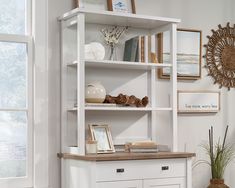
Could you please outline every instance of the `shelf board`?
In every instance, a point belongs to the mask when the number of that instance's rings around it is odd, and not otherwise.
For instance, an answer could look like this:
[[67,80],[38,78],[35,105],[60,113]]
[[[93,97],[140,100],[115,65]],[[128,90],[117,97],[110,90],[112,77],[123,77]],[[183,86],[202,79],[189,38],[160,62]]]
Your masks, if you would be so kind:
[[[164,108],[158,107],[154,108],[148,107],[139,108],[133,107],[98,107],[100,106],[96,107],[90,106],[89,107],[85,107],[85,110],[88,111],[141,111],[145,112],[156,111],[172,111],[172,108],[168,107]],[[77,108],[72,108],[67,110],[69,111],[67,112],[75,112],[79,109]]]
[[145,112],[152,111],[170,111],[173,109],[171,108],[155,108],[147,107],[143,108],[129,107],[85,107],[85,110],[88,111],[147,111]]
[[79,109],[75,107],[73,108],[68,108],[67,111],[70,112],[75,112]]
[[[77,8],[75,9],[70,11],[58,18],[60,21],[64,21],[77,15],[80,13],[84,13],[86,17],[86,23],[99,24],[111,25],[126,26],[139,28],[148,29],[154,29],[158,27],[163,26],[170,23],[178,23],[181,21],[178,19],[169,18],[161,17],[149,16],[136,14],[124,13],[108,11],[100,11],[90,10],[83,8]],[[76,24],[73,20],[69,26],[76,25]]]
[[[150,63],[132,62],[123,61],[119,61],[101,60],[86,60],[85,62],[85,66],[89,68],[89,67],[100,68],[107,68],[122,69],[126,69],[143,70],[150,70],[153,68],[159,68],[168,67],[172,67],[172,64],[168,64]],[[71,66],[73,67],[77,66],[77,62],[75,61],[66,65]]]

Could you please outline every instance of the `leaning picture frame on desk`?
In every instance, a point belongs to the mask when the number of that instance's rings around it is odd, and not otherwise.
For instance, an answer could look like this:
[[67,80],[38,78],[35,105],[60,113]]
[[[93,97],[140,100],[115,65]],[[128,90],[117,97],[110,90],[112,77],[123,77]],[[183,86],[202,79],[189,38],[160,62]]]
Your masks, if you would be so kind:
[[118,12],[129,13],[136,14],[136,11],[135,0],[107,0],[108,10],[111,11]]
[[97,141],[97,153],[114,153],[115,151],[115,150],[111,134],[110,129],[108,125],[101,125],[91,124],[93,125],[89,125],[89,129],[91,137],[92,140]]

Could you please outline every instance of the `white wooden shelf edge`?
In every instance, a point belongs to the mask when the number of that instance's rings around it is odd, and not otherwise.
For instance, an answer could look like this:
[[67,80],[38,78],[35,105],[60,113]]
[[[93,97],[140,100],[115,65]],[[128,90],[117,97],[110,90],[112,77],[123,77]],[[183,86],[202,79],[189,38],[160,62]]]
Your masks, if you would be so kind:
[[93,111],[100,111],[98,110],[103,111],[170,111],[173,109],[171,108],[154,108],[148,107],[144,108],[128,107],[85,107],[85,110],[90,111],[88,110]]
[[[134,69],[145,69],[143,70],[154,68],[171,67],[172,67],[172,64],[168,64],[152,63],[133,62],[122,61],[118,61],[102,60],[101,60],[85,60],[85,65],[86,67],[90,67],[113,68],[117,68]],[[77,65],[77,61],[73,61],[73,62],[67,64],[67,66],[75,66]]]
[[115,16],[131,18],[145,19],[154,20],[166,21],[176,23],[178,23],[182,20],[178,19],[165,17],[160,17],[145,15],[137,14],[125,13],[109,11],[93,10],[91,10],[83,8],[76,8],[64,14],[57,19],[60,20],[65,20],[74,16],[79,13],[83,13],[98,14],[102,15]]
[[[110,11],[90,10],[83,8],[77,8],[73,10],[70,10],[72,11],[66,13],[58,18],[59,21],[65,21],[79,14],[80,13],[84,13],[86,16],[86,22],[88,23],[103,24],[112,24],[126,26],[143,28],[148,29],[153,29],[157,27],[158,26],[160,26],[173,23],[179,23],[180,19],[169,18],[163,17],[150,16],[137,14],[126,13],[114,12]],[[68,26],[68,27],[72,26],[76,24],[76,22],[72,21]],[[112,21],[115,20],[115,23]]]
[[[130,107],[85,107],[85,110],[88,111],[172,111],[172,108],[168,107],[164,108],[164,107],[162,108],[158,107],[154,108],[148,107],[144,108],[140,107],[142,108]],[[70,112],[74,112],[77,111],[77,108],[72,108],[67,110]]]

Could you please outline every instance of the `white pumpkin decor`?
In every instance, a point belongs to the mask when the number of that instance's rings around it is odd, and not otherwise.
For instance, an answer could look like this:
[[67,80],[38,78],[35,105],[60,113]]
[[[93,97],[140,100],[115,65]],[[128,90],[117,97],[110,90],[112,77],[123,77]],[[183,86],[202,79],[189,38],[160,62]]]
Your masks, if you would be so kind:
[[89,83],[86,87],[85,99],[87,103],[103,103],[105,99],[106,95],[106,91],[103,85],[99,82],[91,82],[93,83]]
[[90,60],[103,60],[105,56],[105,50],[104,46],[100,43],[96,42],[91,42],[93,43],[87,44],[85,46],[85,59]]

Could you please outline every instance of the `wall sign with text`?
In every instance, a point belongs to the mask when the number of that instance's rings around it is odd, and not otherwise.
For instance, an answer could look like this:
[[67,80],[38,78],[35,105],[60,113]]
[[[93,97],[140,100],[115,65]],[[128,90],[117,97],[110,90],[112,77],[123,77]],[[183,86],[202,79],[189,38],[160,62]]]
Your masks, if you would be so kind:
[[215,113],[219,111],[220,109],[220,92],[214,91],[178,91],[178,112],[181,113]]

